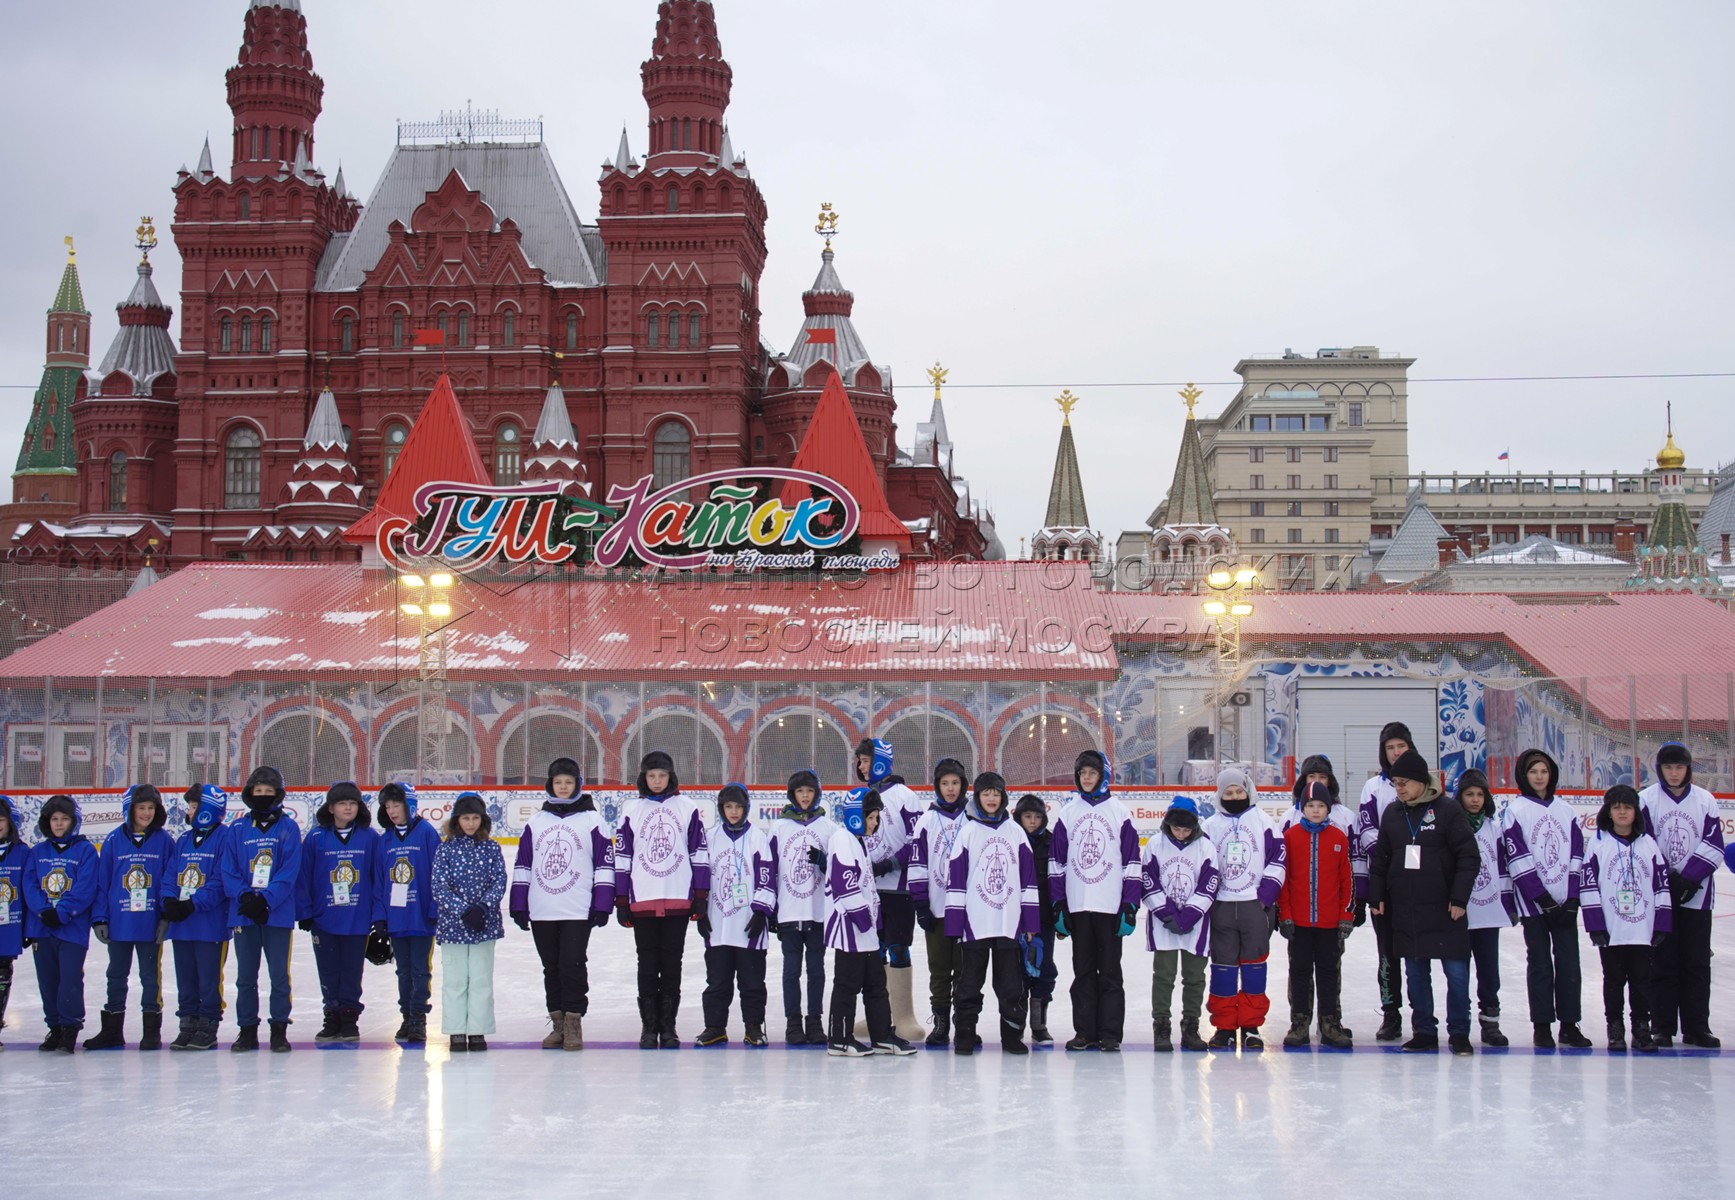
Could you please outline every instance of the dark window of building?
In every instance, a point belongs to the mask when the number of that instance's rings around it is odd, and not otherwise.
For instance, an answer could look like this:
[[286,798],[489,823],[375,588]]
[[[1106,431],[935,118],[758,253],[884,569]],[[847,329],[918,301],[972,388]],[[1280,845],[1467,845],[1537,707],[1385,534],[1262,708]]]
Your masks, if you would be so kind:
[[127,503],[127,455],[121,451],[115,451],[111,457],[109,468],[109,500],[108,507],[110,511],[119,512],[125,511]]
[[688,345],[693,348],[699,348],[701,344],[701,315],[695,312],[689,315],[688,322]]
[[261,352],[268,353],[272,352],[273,334],[273,320],[268,314],[260,317],[260,331],[259,336]]
[[470,316],[468,312],[460,311],[457,317],[457,345],[465,346],[470,344]]
[[1292,490],[1301,488],[1301,476],[1298,474],[1291,474],[1287,476],[1286,487]]
[[1328,474],[1324,476],[1324,487],[1329,490],[1338,488],[1338,476],[1335,474]]
[[1265,542],[1265,530],[1262,528],[1256,528],[1251,530],[1251,541],[1256,544],[1261,544]]
[[1265,451],[1263,447],[1253,447],[1248,450],[1249,461],[1253,463],[1263,463],[1265,460]]
[[229,353],[232,349],[233,322],[231,318],[223,317],[220,324],[220,351]]
[[225,491],[225,508],[233,509],[259,508],[261,485],[261,437],[252,426],[243,425],[236,428],[226,439],[224,469]]
[[1299,463],[1301,460],[1301,451],[1299,447],[1288,447],[1286,450],[1286,461],[1292,463]]
[[671,310],[667,315],[667,346],[672,349],[678,348],[680,344],[681,328],[681,313]]
[[1336,447],[1326,447],[1323,452],[1324,456],[1324,461],[1334,463],[1339,461],[1339,449]]
[[568,350],[578,349],[578,314],[574,312],[569,312],[566,317],[566,346]]
[[1286,515],[1292,517],[1298,517],[1302,516],[1302,504],[1298,501],[1290,501],[1287,505],[1287,510]]
[[676,214],[679,210],[679,192],[677,187],[672,185],[667,189],[666,202],[667,212]]
[[1326,516],[1336,516],[1340,515],[1340,501],[1326,501],[1324,507]]
[[1307,427],[1310,432],[1320,432],[1327,431],[1328,427],[1328,418],[1322,414],[1308,415],[1307,422]]
[[661,333],[661,317],[659,313],[653,312],[647,316],[647,344],[651,349],[659,345]]
[[1252,431],[1259,432],[1270,432],[1272,425],[1272,417],[1257,415],[1250,418],[1249,426]]
[[240,349],[242,353],[249,353],[252,348],[252,318],[243,316],[240,322]]
[[402,348],[405,343],[405,317],[402,311],[394,311],[392,318],[392,344],[394,348]]
[[434,324],[436,329],[444,335],[448,333],[449,324],[448,320],[448,316],[446,312],[441,312],[436,316]]
[[243,193],[240,197],[240,219],[245,220],[250,219],[250,195]]
[[1349,402],[1347,406],[1347,418],[1349,427],[1359,427],[1363,425],[1363,404],[1359,402]]
[[1303,542],[1302,530],[1298,528],[1289,528],[1287,531],[1287,541],[1292,544],[1299,544]]
[[516,344],[516,316],[513,310],[507,309],[502,316],[502,331],[501,336],[502,344],[509,347]]
[[1340,531],[1336,528],[1328,528],[1324,531],[1325,535],[1324,540],[1328,543],[1338,543],[1340,539]]
[[653,487],[660,490],[691,476],[691,436],[686,426],[678,421],[668,421],[657,428],[653,440]]
[[1248,486],[1250,490],[1262,490],[1264,486],[1263,476],[1259,474],[1251,474],[1249,478]]
[[506,422],[497,429],[494,456],[494,481],[497,486],[510,486],[520,482],[522,456],[520,429],[515,423]]
[[355,349],[355,322],[353,317],[347,315],[342,318],[340,325],[340,338],[341,352],[347,354],[353,353]]
[[1249,503],[1249,516],[1265,516],[1265,501],[1254,501]]

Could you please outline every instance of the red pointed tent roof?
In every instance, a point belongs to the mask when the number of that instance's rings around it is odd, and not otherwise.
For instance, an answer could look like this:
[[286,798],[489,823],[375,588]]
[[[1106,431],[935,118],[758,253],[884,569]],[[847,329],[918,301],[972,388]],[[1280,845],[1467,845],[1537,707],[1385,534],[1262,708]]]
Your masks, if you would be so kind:
[[492,482],[446,374],[442,372],[413,425],[370,513],[344,532],[347,541],[371,542],[382,519],[392,516],[414,519],[414,494],[424,484],[438,480],[489,486]]
[[[860,536],[876,539],[894,538],[907,548],[910,532],[892,512],[840,377],[833,371],[815,408],[793,466],[831,478],[855,498],[861,509]],[[792,481],[785,486],[780,499],[790,508],[810,494],[805,486]]]

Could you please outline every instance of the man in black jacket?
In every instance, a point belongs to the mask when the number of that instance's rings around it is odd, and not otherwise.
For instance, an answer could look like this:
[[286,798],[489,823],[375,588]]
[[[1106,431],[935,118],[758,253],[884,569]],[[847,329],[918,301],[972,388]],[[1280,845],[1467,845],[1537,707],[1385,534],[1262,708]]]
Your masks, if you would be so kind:
[[1479,868],[1480,856],[1473,831],[1461,807],[1443,798],[1424,759],[1413,748],[1400,756],[1387,772],[1398,796],[1382,818],[1369,870],[1369,901],[1374,914],[1390,914],[1394,950],[1403,960],[1412,1009],[1414,1036],[1401,1047],[1406,1052],[1436,1052],[1439,1047],[1431,978],[1431,960],[1442,960],[1447,979],[1447,1026],[1451,1053],[1470,1056],[1469,967],[1471,952],[1466,910]]

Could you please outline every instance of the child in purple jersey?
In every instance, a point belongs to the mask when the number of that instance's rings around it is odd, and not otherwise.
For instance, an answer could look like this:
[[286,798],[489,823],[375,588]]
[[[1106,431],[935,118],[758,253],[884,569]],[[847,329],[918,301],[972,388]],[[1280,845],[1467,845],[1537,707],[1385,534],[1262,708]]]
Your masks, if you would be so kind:
[[[879,955],[879,900],[866,841],[876,831],[883,816],[883,802],[874,788],[852,789],[847,800],[836,807],[836,818],[843,827],[834,833],[824,859],[826,944],[834,951],[833,982],[829,1020],[828,1055],[840,1057],[862,1057],[877,1054],[904,1056],[915,1054],[914,1048],[894,1031],[884,967]],[[862,1044],[854,1034],[856,998],[864,1002],[871,1044]]]

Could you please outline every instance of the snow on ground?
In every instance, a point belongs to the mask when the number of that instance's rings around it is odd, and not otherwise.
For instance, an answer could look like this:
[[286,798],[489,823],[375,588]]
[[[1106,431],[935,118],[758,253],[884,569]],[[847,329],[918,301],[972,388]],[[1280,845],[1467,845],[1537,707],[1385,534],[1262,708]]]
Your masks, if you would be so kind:
[[[1605,1049],[1596,951],[1584,941],[1586,1029],[1598,1045],[1591,1053],[1540,1055],[1529,1049],[1521,936],[1503,935],[1503,998],[1513,1050],[1469,1059],[1402,1055],[1377,1045],[1372,930],[1357,930],[1347,955],[1346,1019],[1358,1035],[1354,1053],[1287,1053],[1276,1045],[1287,1025],[1285,951],[1274,947],[1269,1048],[1263,1055],[1151,1054],[1149,1026],[1150,959],[1140,934],[1127,942],[1128,1046],[1122,1055],[1039,1053],[1023,1058],[926,1052],[912,1059],[843,1060],[782,1047],[778,950],[771,951],[771,1050],[742,1049],[737,1008],[727,1051],[638,1052],[631,935],[611,924],[592,941],[592,1007],[583,1054],[545,1053],[539,966],[529,937],[510,927],[496,967],[500,1031],[489,1054],[450,1056],[441,1037],[411,1051],[390,1043],[397,1022],[393,968],[367,967],[362,1049],[314,1050],[319,998],[308,936],[295,934],[296,1051],[288,1056],[119,1052],[39,1056],[40,1007],[29,955],[19,961],[0,1062],[0,1150],[9,1196],[76,1195],[101,1187],[140,1197],[244,1187],[250,1195],[427,1196],[598,1191],[620,1196],[1029,1195],[1433,1195],[1515,1196],[1716,1194],[1735,1155],[1735,1053],[1610,1056]],[[1735,1038],[1735,921],[1718,920],[1714,1029]],[[689,940],[681,1033],[698,1033],[702,963],[697,935]],[[1069,951],[1063,946],[1053,1032],[1068,1036]],[[101,1006],[104,949],[94,945],[86,976],[91,1013]],[[78,1129],[88,1131],[88,1152],[66,1152]],[[127,1037],[139,1033],[135,985]],[[917,948],[917,993],[922,996],[926,967]]]

